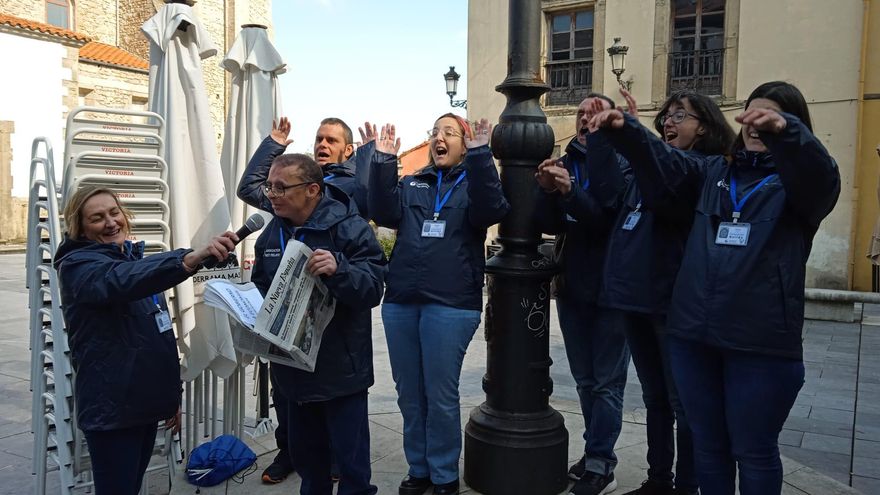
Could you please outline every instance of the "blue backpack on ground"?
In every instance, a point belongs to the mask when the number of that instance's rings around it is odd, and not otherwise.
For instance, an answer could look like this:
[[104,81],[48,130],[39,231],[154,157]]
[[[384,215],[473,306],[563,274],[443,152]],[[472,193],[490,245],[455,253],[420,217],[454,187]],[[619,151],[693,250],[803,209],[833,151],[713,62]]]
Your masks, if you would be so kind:
[[187,463],[186,476],[189,483],[198,486],[213,486],[219,484],[232,477],[238,472],[252,465],[256,460],[256,454],[239,439],[231,435],[222,435],[211,441],[195,448],[191,453]]

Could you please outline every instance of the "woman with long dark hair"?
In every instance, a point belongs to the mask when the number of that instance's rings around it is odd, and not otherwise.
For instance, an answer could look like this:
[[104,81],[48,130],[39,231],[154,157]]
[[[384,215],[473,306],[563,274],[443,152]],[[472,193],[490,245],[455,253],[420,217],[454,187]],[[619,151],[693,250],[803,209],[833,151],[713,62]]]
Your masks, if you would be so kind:
[[[641,386],[646,412],[648,479],[630,495],[692,495],[698,492],[691,433],[672,378],[667,345],[666,318],[672,294],[672,287],[680,265],[693,218],[693,205],[678,197],[643,196],[637,180],[628,182],[621,208],[609,239],[608,256],[604,263],[599,303],[609,309],[618,311]],[[668,145],[700,158],[727,154],[736,136],[712,98],[689,91],[680,91],[669,97],[654,119],[654,127]],[[602,150],[610,147],[605,133],[599,132],[589,138],[588,159],[602,157]],[[622,90],[631,113],[638,106],[628,91]],[[620,169],[610,163],[604,170],[614,172]]]
[[695,212],[680,271],[676,279],[667,324],[669,353],[673,377],[694,438],[695,463],[702,493],[733,495],[738,468],[740,493],[745,495],[781,492],[782,470],[777,438],[804,380],[802,336],[806,263],[819,225],[835,206],[840,190],[840,174],[835,162],[814,134],[806,101],[796,86],[780,81],[762,84],[749,95],[744,112],[735,119],[743,126],[729,157],[698,158],[669,146],[629,116],[610,110],[596,116],[592,124],[603,129],[618,151],[629,159],[645,198],[678,198],[689,201]]

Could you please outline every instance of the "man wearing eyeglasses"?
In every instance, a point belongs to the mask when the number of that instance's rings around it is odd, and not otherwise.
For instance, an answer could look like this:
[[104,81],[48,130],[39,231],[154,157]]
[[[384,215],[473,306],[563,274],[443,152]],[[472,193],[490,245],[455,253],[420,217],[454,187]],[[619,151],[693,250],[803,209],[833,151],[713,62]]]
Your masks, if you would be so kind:
[[[313,149],[314,160],[320,168],[324,182],[336,186],[353,200],[361,217],[369,220],[367,208],[367,183],[374,144],[375,126],[366,125],[366,132],[361,131],[363,144],[355,152],[351,128],[341,119],[330,117],[322,120],[316,132]],[[271,484],[280,483],[296,469],[287,449],[287,418],[283,400],[279,397],[282,393],[275,384],[274,374],[270,374],[273,392],[273,399],[279,424],[275,431],[279,451],[275,459],[262,473],[263,482]],[[291,124],[288,118],[282,117],[278,122],[274,122],[270,135],[266,137],[252,157],[248,169],[268,169],[276,158],[280,156],[293,141],[289,138]],[[258,190],[262,184],[256,183],[242,184],[247,190],[239,189],[239,197],[249,204],[258,203],[265,199]],[[264,252],[265,256],[284,253]],[[286,193],[279,191],[281,197],[287,197]],[[280,208],[285,208],[281,201]]]
[[[322,120],[316,132],[313,148],[314,159],[321,168],[325,182],[338,187],[354,200],[360,215],[368,221],[366,184],[369,176],[368,169],[374,149],[375,126],[366,125],[366,132],[361,130],[362,143],[355,154],[352,129],[342,120],[334,117],[329,117]],[[256,162],[268,167],[276,157],[280,156],[293,141],[288,137],[291,129],[290,121],[283,116],[278,123],[273,122],[273,128],[270,135],[266,137],[252,157],[250,162]]]
[[255,262],[251,279],[264,297],[271,285],[287,243],[295,238],[315,251],[305,267],[311,274],[320,278],[337,301],[335,314],[325,330],[318,354],[315,371],[311,373],[275,363],[270,367],[275,392],[274,401],[287,438],[275,438],[281,442],[286,440],[284,461],[296,460],[296,466],[302,477],[302,494],[331,493],[331,459],[338,463],[340,472],[339,492],[370,495],[377,492],[370,482],[369,431],[367,417],[367,390],[373,383],[371,324],[371,308],[379,304],[383,293],[386,259],[368,223],[360,217],[352,199],[339,188],[325,181],[322,169],[314,160],[303,154],[281,154],[268,165],[252,159],[239,184],[238,197],[249,204],[273,214],[273,218],[262,232],[255,245]]
[[583,457],[569,469],[569,477],[577,481],[570,493],[577,495],[600,495],[613,491],[617,485],[614,475],[617,459],[613,449],[622,427],[623,394],[630,357],[622,327],[614,319],[616,315],[598,306],[598,300],[609,235],[621,203],[621,197],[630,176],[628,164],[610,148],[599,154],[591,154],[588,123],[593,114],[614,107],[614,102],[603,94],[590,93],[577,108],[576,133],[566,148],[566,155],[561,159],[549,159],[540,164],[535,177],[538,184],[536,215],[537,224],[544,233],[557,234],[555,252],[561,271],[554,280],[553,289],[556,297],[559,320],[571,373],[575,381],[585,424],[585,451]]

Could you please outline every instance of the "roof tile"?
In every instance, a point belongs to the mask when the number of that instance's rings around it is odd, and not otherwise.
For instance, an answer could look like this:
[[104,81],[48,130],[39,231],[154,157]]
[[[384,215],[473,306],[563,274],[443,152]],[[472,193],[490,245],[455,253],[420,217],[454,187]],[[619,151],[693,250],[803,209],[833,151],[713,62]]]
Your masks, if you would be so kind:
[[80,59],[130,68],[134,69],[149,70],[149,63],[145,60],[127,51],[112,45],[92,41],[83,46],[80,50]]

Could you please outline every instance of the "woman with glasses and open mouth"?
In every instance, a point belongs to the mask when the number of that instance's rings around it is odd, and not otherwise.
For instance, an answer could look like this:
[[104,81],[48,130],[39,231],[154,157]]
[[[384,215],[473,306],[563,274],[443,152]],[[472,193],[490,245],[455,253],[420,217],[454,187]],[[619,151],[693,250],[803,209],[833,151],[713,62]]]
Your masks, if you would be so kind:
[[483,118],[473,130],[465,120],[453,114],[445,114],[435,122],[430,138],[430,157],[428,165],[411,176],[398,178],[394,126],[383,127],[372,163],[369,188],[369,209],[377,224],[397,230],[397,238],[391,256],[382,313],[392,370],[404,423],[404,450],[410,471],[399,487],[400,495],[420,495],[432,486],[435,495],[459,493],[458,467],[461,450],[460,408],[458,385],[465,352],[480,322],[485,261],[484,250],[487,229],[505,216],[510,207],[504,196],[489,146],[490,124]]
[[[643,195],[638,176],[627,185],[622,206],[609,239],[608,256],[605,262],[599,301],[604,307],[618,311],[641,386],[646,412],[648,479],[638,488],[626,495],[692,495],[698,493],[691,434],[671,373],[667,344],[666,317],[671,301],[673,285],[680,266],[693,219],[693,207],[685,199],[672,196],[660,198]],[[668,145],[700,159],[727,154],[736,136],[717,105],[709,97],[690,91],[682,91],[669,96],[654,119],[654,127]],[[603,151],[613,148],[603,132],[589,136],[588,159],[602,160]],[[637,104],[629,93],[622,90],[631,114],[636,115]],[[612,162],[602,169],[607,173],[620,173]]]
[[[666,320],[667,352],[676,388],[693,435],[695,467],[702,493],[733,495],[739,470],[739,490],[743,495],[780,493],[783,473],[777,438],[804,381],[802,336],[806,266],[814,237],[823,219],[834,209],[842,183],[837,165],[814,133],[807,103],[799,89],[787,82],[776,81],[759,85],[747,99],[745,111],[735,119],[743,126],[728,155],[701,157],[675,148],[653,135],[634,118],[611,110],[595,116],[592,123],[631,163],[646,205],[673,204],[690,210],[692,222]],[[666,140],[682,140],[681,129],[667,129],[669,118],[663,132]],[[686,114],[678,126],[692,125]],[[640,220],[629,221],[638,230]]]

